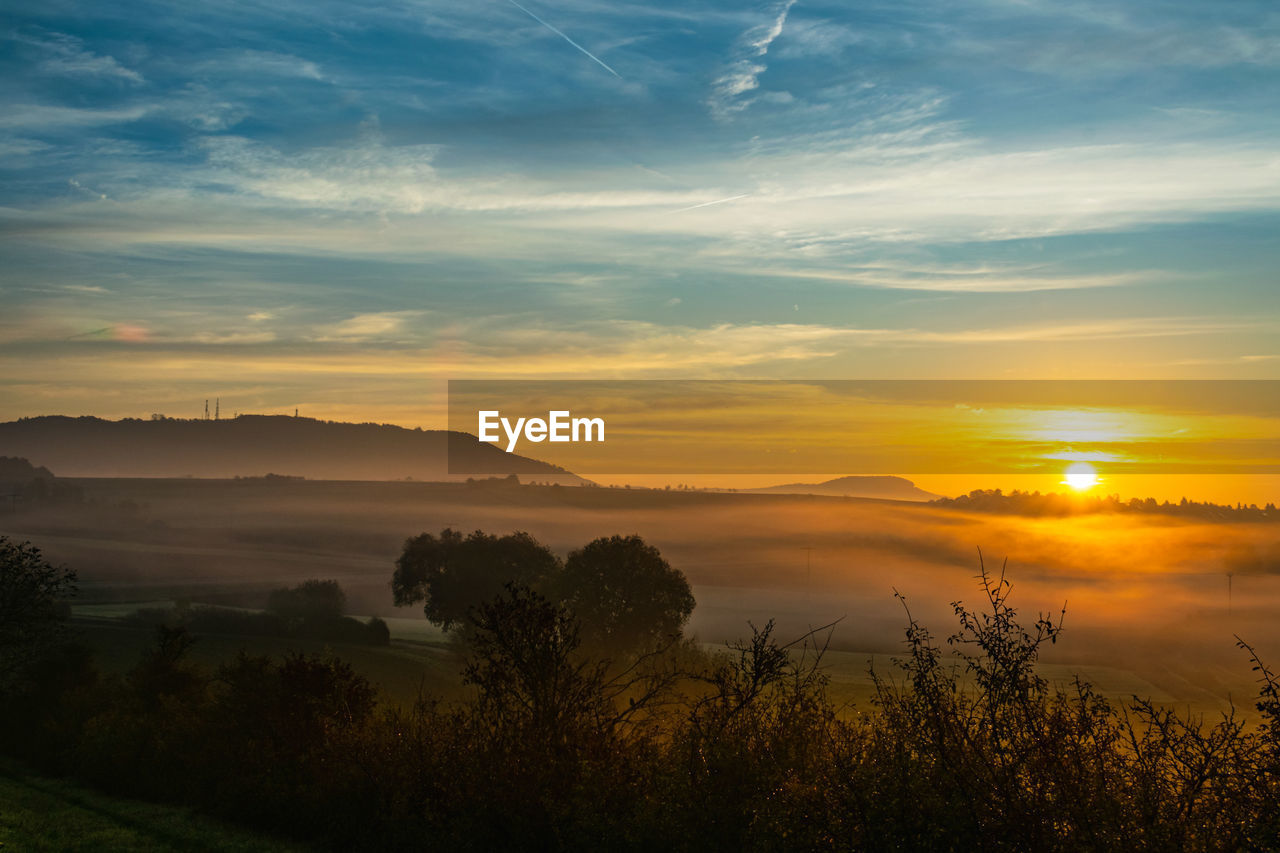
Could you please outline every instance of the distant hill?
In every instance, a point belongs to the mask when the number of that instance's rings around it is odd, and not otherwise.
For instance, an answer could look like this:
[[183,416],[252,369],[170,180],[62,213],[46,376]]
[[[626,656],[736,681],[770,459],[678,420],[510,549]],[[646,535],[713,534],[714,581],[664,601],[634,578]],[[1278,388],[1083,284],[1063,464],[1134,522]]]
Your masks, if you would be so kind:
[[54,475],[47,468],[34,466],[27,459],[14,457],[0,456],[0,483],[26,483],[36,478],[53,479]]
[[755,493],[792,494],[805,494],[873,498],[924,502],[934,500],[941,496],[919,489],[911,480],[894,476],[846,476],[819,483],[796,483],[746,490]]
[[83,499],[83,491],[79,486],[59,480],[45,467],[32,465],[26,458],[0,456],[0,508],[7,511],[29,506],[62,503],[80,503]]
[[[468,434],[453,431],[409,429],[386,424],[354,424],[285,416],[244,415],[223,420],[131,419],[113,421],[92,417],[45,416],[0,423],[0,454],[22,456],[55,469],[64,477],[177,477],[224,478],[273,474],[337,480],[460,480],[473,477],[517,475],[524,481],[557,482],[568,485],[586,482],[562,468],[530,458],[507,453]],[[453,454],[454,467],[466,470],[468,474],[449,475],[449,453]]]

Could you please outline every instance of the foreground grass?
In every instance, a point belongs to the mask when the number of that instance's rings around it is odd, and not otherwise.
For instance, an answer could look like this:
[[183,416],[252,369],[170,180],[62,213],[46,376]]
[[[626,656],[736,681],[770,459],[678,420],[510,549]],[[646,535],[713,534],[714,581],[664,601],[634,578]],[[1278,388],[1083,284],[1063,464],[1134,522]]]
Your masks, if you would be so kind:
[[[424,692],[447,699],[465,696],[460,680],[458,660],[442,645],[395,639],[390,647],[378,647],[326,642],[322,640],[241,635],[194,634],[196,641],[187,659],[210,670],[233,661],[239,652],[266,656],[279,660],[290,652],[324,655],[336,655],[349,663],[376,686],[384,700],[394,704],[409,706]],[[97,663],[105,673],[123,674],[136,665],[141,654],[154,645],[155,630],[108,619],[77,619],[71,623],[77,635],[93,652]]]
[[185,809],[111,797],[62,781],[29,774],[18,765],[5,761],[0,762],[0,846],[5,851],[89,851],[120,850],[158,852],[178,851],[301,851],[305,848],[231,828]]

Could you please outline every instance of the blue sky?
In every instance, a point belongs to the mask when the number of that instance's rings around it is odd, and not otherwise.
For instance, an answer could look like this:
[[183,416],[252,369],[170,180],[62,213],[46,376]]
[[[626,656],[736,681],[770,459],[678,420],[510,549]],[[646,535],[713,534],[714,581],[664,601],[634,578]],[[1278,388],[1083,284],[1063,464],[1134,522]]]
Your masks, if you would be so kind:
[[196,4],[46,2],[6,11],[0,122],[0,292],[0,414],[199,415],[205,397],[222,397],[224,408],[439,426],[444,380],[464,377],[1129,378],[1276,377],[1280,361],[1280,10],[1266,2],[687,3],[660,5],[591,2]]

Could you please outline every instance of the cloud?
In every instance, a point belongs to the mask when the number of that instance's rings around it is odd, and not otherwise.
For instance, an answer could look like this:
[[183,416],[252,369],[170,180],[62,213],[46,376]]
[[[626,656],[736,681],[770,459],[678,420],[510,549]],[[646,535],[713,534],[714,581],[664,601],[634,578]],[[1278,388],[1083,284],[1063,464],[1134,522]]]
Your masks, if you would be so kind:
[[86,187],[77,180],[73,178],[68,180],[69,187],[92,198],[103,200],[107,199],[106,195],[90,188]]
[[374,212],[418,213],[428,208],[432,198],[439,196],[435,171],[431,164],[440,147],[432,145],[417,145],[388,148],[374,138],[346,148],[315,148],[289,157],[270,147],[244,137],[208,137],[200,143],[207,153],[209,166],[216,171],[224,184],[244,193],[264,198],[297,203],[317,208]]
[[781,34],[795,0],[785,0],[775,10],[770,21],[747,30],[739,39],[734,49],[738,55],[714,81],[708,104],[713,116],[723,119],[747,108],[753,99],[742,99],[743,95],[759,88],[759,78],[768,69],[763,60],[772,44]]
[[293,77],[321,81],[327,80],[318,63],[291,54],[256,50],[226,50],[198,64],[196,68],[205,73],[235,73],[255,76]]
[[1280,18],[1272,14],[1260,15],[1252,4],[1240,3],[1223,15],[1189,3],[1179,10],[1092,2],[1052,2],[1048,0],[987,0],[986,4],[1004,21],[1015,20],[1021,25],[953,39],[951,45],[961,53],[999,54],[1005,62],[1040,72],[1069,77],[1090,77],[1165,67],[1187,67],[1211,69],[1242,65],[1272,67],[1280,66]]
[[318,147],[291,155],[244,137],[226,136],[206,137],[199,143],[207,155],[207,169],[185,169],[186,182],[230,188],[236,194],[326,210],[411,215],[443,211],[468,212],[525,212],[669,207],[706,200],[706,193],[692,190],[658,190],[603,186],[581,191],[565,189],[563,183],[516,175],[496,177],[442,176],[433,165],[443,146],[430,144],[387,146],[375,132],[348,147]]
[[335,324],[319,327],[314,340],[321,342],[344,342],[351,343],[391,339],[405,331],[406,322],[422,315],[423,311],[396,311],[368,313],[356,315]]
[[135,121],[152,111],[152,105],[141,105],[113,108],[80,108],[41,104],[11,104],[0,115],[0,129],[16,129],[32,131],[85,128],[101,125],[120,124]]
[[141,74],[124,66],[110,55],[100,55],[86,49],[82,40],[69,35],[55,33],[46,38],[32,38],[19,36],[15,39],[37,47],[49,55],[38,63],[37,70],[47,75],[121,80],[128,83],[140,85],[146,82]]
[[1126,286],[1149,282],[1167,282],[1178,277],[1178,273],[1160,270],[1094,274],[1030,274],[983,268],[967,271],[940,272],[927,270],[880,268],[840,270],[794,268],[759,267],[742,271],[749,274],[845,283],[861,287],[941,292],[998,293],[1028,292]]

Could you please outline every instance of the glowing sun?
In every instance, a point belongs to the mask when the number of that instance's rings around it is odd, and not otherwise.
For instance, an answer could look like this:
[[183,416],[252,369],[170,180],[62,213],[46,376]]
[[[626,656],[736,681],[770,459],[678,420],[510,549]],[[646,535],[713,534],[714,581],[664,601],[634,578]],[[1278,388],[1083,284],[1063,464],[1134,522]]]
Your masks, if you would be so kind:
[[1078,491],[1086,491],[1099,483],[1096,471],[1091,464],[1078,462],[1068,466],[1063,483]]

